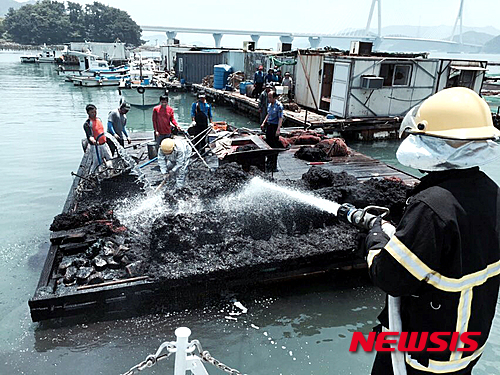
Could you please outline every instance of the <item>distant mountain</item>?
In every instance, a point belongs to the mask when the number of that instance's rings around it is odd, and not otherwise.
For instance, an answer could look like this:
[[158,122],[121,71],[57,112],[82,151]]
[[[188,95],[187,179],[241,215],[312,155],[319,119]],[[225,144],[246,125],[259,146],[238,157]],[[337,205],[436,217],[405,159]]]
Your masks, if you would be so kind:
[[483,53],[500,53],[500,36],[498,36],[494,38],[485,43],[482,50]]
[[4,17],[7,13],[9,8],[12,8],[17,9],[27,4],[32,4],[36,3],[36,0],[31,0],[22,3],[17,1],[11,0],[0,0],[0,17]]
[[[465,43],[471,44],[484,45],[489,41],[495,38],[495,36],[490,34],[480,32],[472,31],[467,31],[469,32],[464,32],[462,36],[462,42]],[[457,34],[453,39],[454,41],[459,42],[460,40],[459,36]]]
[[[444,25],[428,27],[421,26],[400,25],[402,26],[388,26],[382,28],[382,35],[402,35],[410,37],[432,39],[445,39],[450,37],[453,31],[453,27]],[[500,30],[491,26],[483,27],[465,27],[464,25],[463,30],[464,34],[470,31],[479,33],[490,34],[492,37],[500,35]],[[458,25],[454,33],[457,35],[459,31]],[[371,29],[371,32],[376,32],[376,29]]]

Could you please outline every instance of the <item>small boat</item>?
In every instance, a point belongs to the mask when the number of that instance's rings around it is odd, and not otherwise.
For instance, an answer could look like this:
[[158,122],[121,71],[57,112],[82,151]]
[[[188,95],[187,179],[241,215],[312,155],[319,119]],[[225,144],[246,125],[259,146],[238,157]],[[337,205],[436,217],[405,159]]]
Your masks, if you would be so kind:
[[127,102],[136,107],[149,107],[159,104],[159,97],[167,92],[166,88],[162,82],[155,78],[156,63],[151,59],[144,59],[140,58],[139,61],[131,61],[130,77],[121,81],[119,88],[119,92]]
[[109,65],[107,61],[102,59],[99,56],[86,52],[73,51],[69,50],[64,52],[62,56],[58,59],[59,65],[57,69],[58,73],[59,74],[67,76],[93,76],[96,74],[123,74],[128,73],[128,67],[119,67],[117,68]]
[[25,55],[20,57],[22,63],[55,63],[57,58],[56,56],[56,52],[57,51],[49,49],[44,43],[43,49],[42,47],[42,52],[35,55]]
[[36,63],[38,60],[38,55],[25,55],[20,57],[21,61],[21,63]]
[[[64,74],[66,82],[73,82],[82,78],[89,78],[98,76],[105,77],[113,77],[119,80],[123,78],[127,78],[129,75],[129,68],[125,66],[123,67],[110,67],[106,70],[102,70],[90,69],[82,71],[75,71],[67,72]],[[119,82],[115,85],[118,86]]]
[[95,87],[112,86],[119,86],[121,81],[123,77],[122,75],[103,75],[97,74],[91,77],[87,76],[79,76],[81,77],[74,76],[71,80],[75,86]]
[[40,63],[55,63],[57,58],[55,49],[54,51],[46,47],[45,43],[43,49],[42,47],[42,52],[38,55],[38,59],[37,62]]

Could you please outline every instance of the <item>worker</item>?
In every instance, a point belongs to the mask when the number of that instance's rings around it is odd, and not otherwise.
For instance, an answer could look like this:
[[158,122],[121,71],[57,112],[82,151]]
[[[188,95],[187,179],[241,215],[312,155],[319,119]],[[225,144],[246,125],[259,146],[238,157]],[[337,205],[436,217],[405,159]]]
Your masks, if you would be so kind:
[[263,71],[263,66],[259,64],[258,70],[255,72],[254,77],[254,86],[253,97],[258,98],[262,91],[263,91],[265,79],[265,75]]
[[122,101],[117,109],[110,111],[108,115],[108,122],[107,124],[108,132],[115,137],[122,147],[124,146],[124,139],[126,139],[129,145],[131,142],[131,140],[126,129],[127,117],[126,115],[129,111],[131,106],[128,102]]
[[192,151],[191,152],[191,147],[185,139],[177,138],[174,139],[170,138],[165,138],[161,143],[158,153],[158,163],[160,167],[160,170],[166,180],[175,175],[176,180],[175,185],[176,188],[182,188],[185,183],[185,178],[188,171],[188,167]]
[[293,81],[289,72],[287,72],[286,71],[285,76],[282,82],[282,85],[288,87],[288,94],[287,94],[289,99],[292,99],[292,93],[293,85]]
[[269,68],[268,73],[265,77],[265,83],[269,84],[277,82],[277,78],[274,73],[274,70]]
[[87,104],[86,109],[88,117],[83,126],[88,141],[92,146],[92,161],[91,172],[93,173],[104,161],[112,159],[112,154],[106,142],[106,138],[104,128],[101,119],[97,117],[97,110],[96,106],[92,104]]
[[[429,337],[433,332],[480,332],[469,338],[478,343],[473,353],[450,349],[451,334],[438,336],[448,344],[444,351],[427,351],[435,345],[428,340],[425,350],[404,353],[399,351],[377,353],[371,374],[470,374],[482,353],[490,331],[498,299],[500,264],[500,188],[478,167],[500,157],[500,145],[495,142],[500,133],[493,125],[489,106],[474,91],[459,86],[440,91],[413,109],[405,116],[400,129],[400,135],[407,135],[397,151],[397,158],[401,164],[426,172],[424,176],[408,198],[402,219],[392,233],[381,228],[385,224],[379,217],[366,237],[367,260],[370,275],[374,283],[388,294],[387,305],[379,317],[383,329],[400,326],[401,332],[428,332]],[[464,348],[464,343],[459,340],[456,348]]]
[[280,69],[277,69],[276,72],[275,77],[275,81],[277,84],[278,85],[282,85],[283,78],[282,73]]
[[[265,127],[266,143],[273,148],[281,148],[282,146],[279,140],[280,131],[283,119],[283,105],[277,100],[278,94],[274,91],[269,91],[268,96],[268,103],[267,114],[261,125],[263,131]],[[267,157],[267,169],[273,172],[278,171],[277,166],[277,161],[278,157],[277,154],[272,154]]]
[[158,147],[165,138],[172,138],[172,125],[179,131],[179,127],[174,117],[174,110],[168,104],[168,95],[160,95],[160,104],[154,107],[152,116],[152,120],[155,134],[155,138]]
[[268,99],[268,93],[272,90],[272,86],[268,84],[267,83],[264,90],[263,90],[259,96],[258,100],[259,108],[260,122],[261,124],[265,121],[264,120],[267,115]]
[[204,93],[199,93],[197,102],[194,102],[191,109],[192,125],[188,130],[189,134],[194,137],[192,142],[200,153],[204,153],[203,152],[206,146],[206,133],[209,126],[212,122],[212,114],[211,105],[206,102],[206,97]]

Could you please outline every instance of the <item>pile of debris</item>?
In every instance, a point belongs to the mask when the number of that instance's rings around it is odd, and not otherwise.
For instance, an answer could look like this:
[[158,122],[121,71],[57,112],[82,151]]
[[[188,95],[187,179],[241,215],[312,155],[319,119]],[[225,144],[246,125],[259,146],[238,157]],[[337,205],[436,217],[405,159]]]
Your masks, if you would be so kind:
[[238,72],[231,73],[228,78],[228,84],[235,89],[238,89],[241,82],[245,81],[245,76],[244,72],[240,71],[236,71]]
[[214,75],[208,75],[202,79],[202,85],[208,87],[213,88],[214,79]]
[[[255,280],[257,273],[266,268],[275,268],[276,271],[337,262],[356,258],[360,230],[350,225],[339,223],[334,215],[298,203],[291,198],[275,195],[264,186],[259,188],[258,180],[249,179],[261,173],[256,169],[246,174],[237,164],[225,164],[214,174],[199,178],[178,194],[165,194],[165,201],[172,205],[191,198],[197,199],[198,210],[194,212],[180,212],[172,216],[173,209],[153,222],[151,231],[150,258],[145,265],[146,272],[159,278],[213,278],[215,274],[221,281],[237,277],[251,277]],[[346,173],[336,174],[325,169],[313,167],[298,182],[287,181],[286,185],[296,189],[315,191],[315,194],[340,203],[349,202],[361,207],[373,204],[389,207],[392,211],[392,218],[398,221],[402,213],[408,187],[399,181],[371,180],[363,184]]]
[[346,156],[350,153],[344,140],[340,138],[329,138],[325,136],[324,132],[320,131],[306,130],[296,130],[287,134],[283,133],[280,137],[280,141],[285,149],[294,145],[304,145],[296,152],[294,156],[300,159],[311,162],[324,161],[330,161],[332,157],[342,156]]
[[56,260],[57,266],[53,272],[52,279],[56,281],[56,292],[62,294],[76,287],[84,285],[92,285],[132,276],[139,261],[135,252],[126,245],[128,231],[113,215],[113,211],[109,204],[93,205],[87,209],[78,211],[70,214],[64,213],[56,216],[50,228],[52,232],[50,239],[52,244],[58,245],[59,249]]

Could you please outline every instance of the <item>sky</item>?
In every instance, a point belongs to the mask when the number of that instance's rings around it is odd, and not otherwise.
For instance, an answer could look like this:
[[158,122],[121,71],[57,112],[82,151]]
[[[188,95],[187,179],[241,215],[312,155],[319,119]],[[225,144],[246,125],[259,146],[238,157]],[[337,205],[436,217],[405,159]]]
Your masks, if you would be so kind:
[[[164,1],[146,0],[100,0],[104,4],[124,10],[140,25],[201,28],[236,29],[247,30],[301,32],[327,34],[349,29],[365,29],[372,0],[291,0],[276,2],[260,0],[249,1],[197,0]],[[382,26],[401,25],[425,26],[454,25],[460,6],[460,0],[381,0]],[[500,29],[500,0],[464,0],[464,25],[477,27],[490,26]],[[196,35],[180,35],[181,42],[186,42],[181,38],[196,39],[204,39]],[[373,29],[377,28],[377,12],[375,11],[371,25]],[[93,0],[72,0],[83,4],[93,2]],[[232,38],[224,35],[223,42],[227,41]],[[142,34],[147,38],[147,33]]]
[[[101,0],[102,3],[127,11],[139,25],[170,25],[180,27],[205,27],[227,29],[253,29],[264,30],[327,33],[348,27],[363,28],[366,24],[372,0],[291,0],[276,2],[258,0],[250,1],[196,0],[168,1],[140,0]],[[453,25],[459,10],[460,0],[417,0],[413,1],[397,0],[381,0],[382,26],[397,25],[433,26],[442,25]],[[495,26],[500,29],[500,0],[464,0],[464,26]],[[75,0],[81,4],[93,1]],[[376,15],[371,26],[375,26]]]

